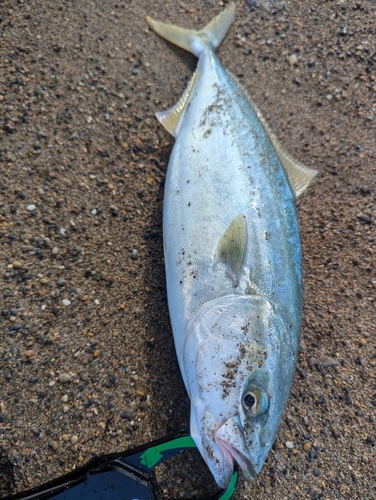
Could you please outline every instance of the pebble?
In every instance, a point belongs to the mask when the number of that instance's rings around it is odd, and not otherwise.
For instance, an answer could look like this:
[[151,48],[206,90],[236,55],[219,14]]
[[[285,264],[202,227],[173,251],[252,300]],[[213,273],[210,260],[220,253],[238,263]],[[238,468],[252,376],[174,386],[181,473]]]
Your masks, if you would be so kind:
[[79,436],[73,435],[71,439],[71,442],[73,445],[77,443],[78,441],[78,437]]
[[64,441],[68,441],[69,437],[68,434],[63,434],[61,437],[62,440]]
[[290,441],[287,441],[285,444],[285,445],[288,449],[292,449],[294,448],[294,444]]
[[37,85],[34,90],[34,93],[39,96],[44,95],[44,91],[42,87],[39,85]]
[[51,252],[52,252],[53,255],[57,255],[59,252],[59,251],[58,247],[54,247]]
[[71,305],[71,301],[67,299],[63,299],[62,302],[63,305],[67,307]]
[[53,441],[51,446],[54,451],[56,451],[58,448],[58,443],[55,441]]
[[134,418],[134,414],[131,412],[124,411],[120,413],[120,418],[124,419],[131,420]]
[[362,221],[362,222],[370,224],[372,221],[370,217],[366,214],[363,214],[359,216],[360,221]]
[[34,350],[28,350],[25,352],[25,356],[29,359],[30,359],[34,358],[36,353],[35,352]]
[[322,363],[323,368],[334,367],[339,365],[341,363],[338,360],[334,359],[330,359]]
[[370,194],[371,191],[369,187],[367,186],[361,186],[360,190],[362,194]]
[[66,394],[61,397],[63,398],[61,398],[64,403],[66,403],[68,400],[68,395]]
[[10,123],[6,123],[3,127],[4,131],[8,133],[13,133],[15,131],[15,127]]
[[28,204],[30,205],[26,205],[28,206],[26,207],[29,212],[30,210],[30,212],[35,210],[36,206],[33,204]]
[[288,61],[290,66],[294,66],[298,61],[298,58],[296,54],[293,54],[288,57]]
[[321,491],[320,489],[314,487],[310,487],[309,492],[308,490],[308,494],[312,497],[315,497],[319,495],[320,495]]
[[93,215],[97,215],[97,209],[92,209],[90,213]]
[[311,449],[311,445],[308,441],[307,443],[304,443],[303,448],[305,451],[309,452]]
[[16,269],[20,269],[24,266],[23,265],[20,261],[14,260],[13,263],[13,268]]
[[72,378],[72,375],[71,375],[67,373],[61,373],[59,376],[59,381],[64,384],[65,383],[69,382]]

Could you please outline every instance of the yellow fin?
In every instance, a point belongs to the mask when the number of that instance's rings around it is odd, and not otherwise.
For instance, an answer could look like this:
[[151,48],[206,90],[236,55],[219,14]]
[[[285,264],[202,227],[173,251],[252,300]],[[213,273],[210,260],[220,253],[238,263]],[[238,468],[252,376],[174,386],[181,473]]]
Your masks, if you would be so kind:
[[239,285],[240,276],[243,268],[247,242],[247,229],[245,216],[241,213],[235,216],[221,237],[216,250],[216,254],[214,260],[214,265],[221,263],[227,267],[226,273],[233,282],[235,288]]
[[159,121],[168,132],[175,137],[177,133],[180,120],[186,108],[188,101],[197,79],[197,71],[195,71],[187,87],[182,96],[176,104],[172,107],[167,110],[156,113],[156,116]]
[[274,147],[279,159],[283,166],[288,178],[295,197],[298,198],[305,190],[313,179],[317,174],[317,170],[310,169],[296,160],[286,151],[270,128],[262,114],[254,102],[250,98],[250,103],[256,114],[262,124],[264,129],[272,143]]
[[235,4],[232,2],[227,8],[219,14],[211,21],[204,28],[198,32],[199,35],[203,35],[209,39],[212,43],[215,48],[219,46],[226,35],[234,18],[235,12]]
[[298,198],[305,190],[313,179],[317,174],[317,170],[310,169],[296,160],[286,151],[270,128],[266,120],[257,106],[252,99],[248,97],[251,106],[255,112],[263,127],[274,147],[278,157],[283,166],[288,178],[295,197]]
[[153,19],[148,16],[146,19],[149,25],[158,35],[176,45],[194,54],[199,57],[201,52],[200,43],[194,43],[200,41],[206,44],[210,41],[215,48],[218,47],[224,38],[233,20],[235,12],[235,6],[232,2],[228,8],[223,11],[219,14],[201,30],[195,30],[182,28],[174,25],[158,21]]
[[[220,13],[201,30],[195,30],[182,28],[171,24],[161,22],[148,17],[146,18],[149,25],[157,34],[174,44],[200,57],[205,47],[217,48],[225,36],[233,20],[235,12],[235,6],[232,2],[228,8]],[[195,72],[187,88],[178,102],[168,110],[156,113],[157,118],[167,131],[175,137],[178,131],[179,124],[187,105],[188,101],[197,79],[197,72]]]
[[188,51],[192,52],[191,47],[193,39],[196,34],[196,30],[186,29],[174,25],[158,21],[151,18],[148,15],[146,19],[149,25],[153,30],[155,32],[163,38],[180,47]]
[[274,147],[278,157],[286,173],[293,192],[297,199],[305,190],[313,179],[317,174],[317,170],[310,169],[293,158],[285,149],[272,131],[257,105],[255,103],[245,90],[243,86],[239,83],[234,75],[229,71],[227,71],[230,77],[243,92],[245,96],[263,127]]

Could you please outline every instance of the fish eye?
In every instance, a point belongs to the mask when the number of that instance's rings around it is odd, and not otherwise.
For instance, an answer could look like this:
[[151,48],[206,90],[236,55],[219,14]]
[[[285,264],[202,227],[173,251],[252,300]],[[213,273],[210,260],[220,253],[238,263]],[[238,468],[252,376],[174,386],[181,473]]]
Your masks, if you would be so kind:
[[248,393],[244,396],[243,400],[243,404],[249,409],[252,409],[257,403],[256,397],[252,393]]
[[249,384],[244,393],[242,399],[242,403],[246,413],[253,417],[257,417],[263,414],[267,409],[269,405],[269,399],[266,391],[254,384]]

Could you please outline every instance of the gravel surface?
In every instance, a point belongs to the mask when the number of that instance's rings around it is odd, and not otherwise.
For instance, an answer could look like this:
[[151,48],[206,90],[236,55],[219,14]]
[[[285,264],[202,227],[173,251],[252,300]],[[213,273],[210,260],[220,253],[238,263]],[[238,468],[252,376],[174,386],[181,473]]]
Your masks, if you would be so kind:
[[[176,102],[196,65],[195,57],[161,40],[147,28],[146,14],[187,27],[202,27],[227,3],[210,0],[163,1],[129,0],[88,1],[0,0],[0,382],[0,496],[14,493],[50,480],[88,461],[95,454],[123,450],[189,426],[189,403],[177,365],[166,301],[162,237],[163,184],[173,140],[158,123],[153,113]],[[376,315],[375,237],[376,151],[376,5],[374,0],[293,0],[285,2],[248,0],[237,3],[236,20],[218,52],[223,65],[235,74],[259,106],[285,147],[298,159],[321,173],[299,202],[304,261],[305,301],[301,350],[291,397],[276,441],[261,474],[252,485],[241,481],[235,499],[375,499]],[[158,472],[163,494],[182,498],[206,493],[211,489],[210,474],[196,452],[191,450]]]

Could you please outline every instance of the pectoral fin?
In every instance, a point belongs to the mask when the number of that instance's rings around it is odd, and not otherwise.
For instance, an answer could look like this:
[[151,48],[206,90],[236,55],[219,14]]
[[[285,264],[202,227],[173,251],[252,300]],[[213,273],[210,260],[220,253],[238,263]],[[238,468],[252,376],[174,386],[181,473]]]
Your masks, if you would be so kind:
[[238,286],[243,268],[247,242],[247,229],[245,216],[242,214],[237,214],[229,225],[221,237],[216,249],[214,260],[214,266],[220,263],[224,264],[226,268],[226,275],[232,280],[234,287]]

